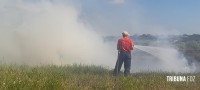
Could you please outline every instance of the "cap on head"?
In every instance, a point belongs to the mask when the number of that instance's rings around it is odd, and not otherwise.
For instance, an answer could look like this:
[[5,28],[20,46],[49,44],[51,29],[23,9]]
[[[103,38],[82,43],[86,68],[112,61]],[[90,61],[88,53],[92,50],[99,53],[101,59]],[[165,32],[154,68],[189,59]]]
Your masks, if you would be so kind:
[[129,36],[128,32],[127,31],[123,31],[122,33],[123,37],[125,37]]

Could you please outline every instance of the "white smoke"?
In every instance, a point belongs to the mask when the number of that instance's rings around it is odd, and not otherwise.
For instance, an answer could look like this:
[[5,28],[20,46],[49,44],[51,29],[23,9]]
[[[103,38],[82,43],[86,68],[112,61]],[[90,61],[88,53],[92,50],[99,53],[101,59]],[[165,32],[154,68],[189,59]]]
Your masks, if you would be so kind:
[[74,6],[70,5],[55,4],[50,2],[49,0],[43,0],[35,2],[30,3],[23,0],[0,0],[0,20],[1,18],[0,25],[0,57],[2,57],[0,60],[3,62],[9,63],[26,64],[30,65],[47,64],[57,64],[55,65],[66,64],[77,63],[88,64],[109,65],[114,62],[115,56],[110,52],[110,48],[104,44],[102,38],[94,31],[93,31],[92,27],[82,22],[79,18],[79,11]]
[[[148,53],[149,54],[150,54],[156,58],[153,59],[146,57],[145,60],[137,61],[137,60],[132,64],[134,64],[133,66],[133,70],[134,68],[133,72],[138,72],[138,70],[143,71],[162,71],[167,72],[165,71],[170,72],[191,72],[193,71],[188,64],[188,63],[185,57],[182,55],[175,49],[171,47],[167,47],[163,48],[159,47],[145,46],[136,46],[136,48]],[[143,66],[138,68],[137,63],[141,62],[142,62]],[[145,56],[146,55],[142,56],[145,57]]]

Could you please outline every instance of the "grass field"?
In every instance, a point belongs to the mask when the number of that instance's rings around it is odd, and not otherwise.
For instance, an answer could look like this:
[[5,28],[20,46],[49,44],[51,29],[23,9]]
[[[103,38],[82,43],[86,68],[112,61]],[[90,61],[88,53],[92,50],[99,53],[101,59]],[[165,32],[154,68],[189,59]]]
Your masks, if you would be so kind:
[[[33,67],[28,66],[8,65],[0,65],[0,90],[178,90],[200,90],[200,75],[199,73],[191,74],[185,74],[163,73],[134,73],[127,77],[123,77],[123,75],[121,75],[117,77],[113,77],[110,70],[103,68],[99,66],[85,66],[81,65],[61,66],[56,66],[52,65]],[[168,75],[191,75],[196,76],[195,81],[196,82],[167,82],[166,76]]]

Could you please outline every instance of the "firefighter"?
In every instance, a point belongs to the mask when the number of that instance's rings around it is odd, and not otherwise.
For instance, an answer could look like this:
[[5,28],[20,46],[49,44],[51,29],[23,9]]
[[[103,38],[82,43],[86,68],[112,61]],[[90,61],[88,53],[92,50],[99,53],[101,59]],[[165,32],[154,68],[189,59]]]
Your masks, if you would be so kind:
[[134,46],[133,42],[132,41],[129,37],[129,35],[127,31],[123,31],[125,32],[122,32],[122,35],[123,37],[119,39],[117,43],[118,57],[115,67],[114,72],[113,70],[113,75],[116,76],[117,76],[120,70],[123,63],[124,63],[124,76],[128,76],[130,74],[131,62],[131,51],[133,50]]

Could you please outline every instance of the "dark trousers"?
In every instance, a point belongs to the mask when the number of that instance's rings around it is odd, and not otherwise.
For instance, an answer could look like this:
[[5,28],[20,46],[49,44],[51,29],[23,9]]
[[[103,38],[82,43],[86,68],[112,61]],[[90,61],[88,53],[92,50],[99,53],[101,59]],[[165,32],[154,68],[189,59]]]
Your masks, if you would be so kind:
[[118,58],[116,63],[115,68],[113,72],[113,75],[116,76],[117,76],[120,71],[121,68],[123,63],[124,63],[124,70],[125,68],[124,72],[124,76],[126,76],[130,74],[131,62],[131,53],[129,52],[119,52],[118,54]]

